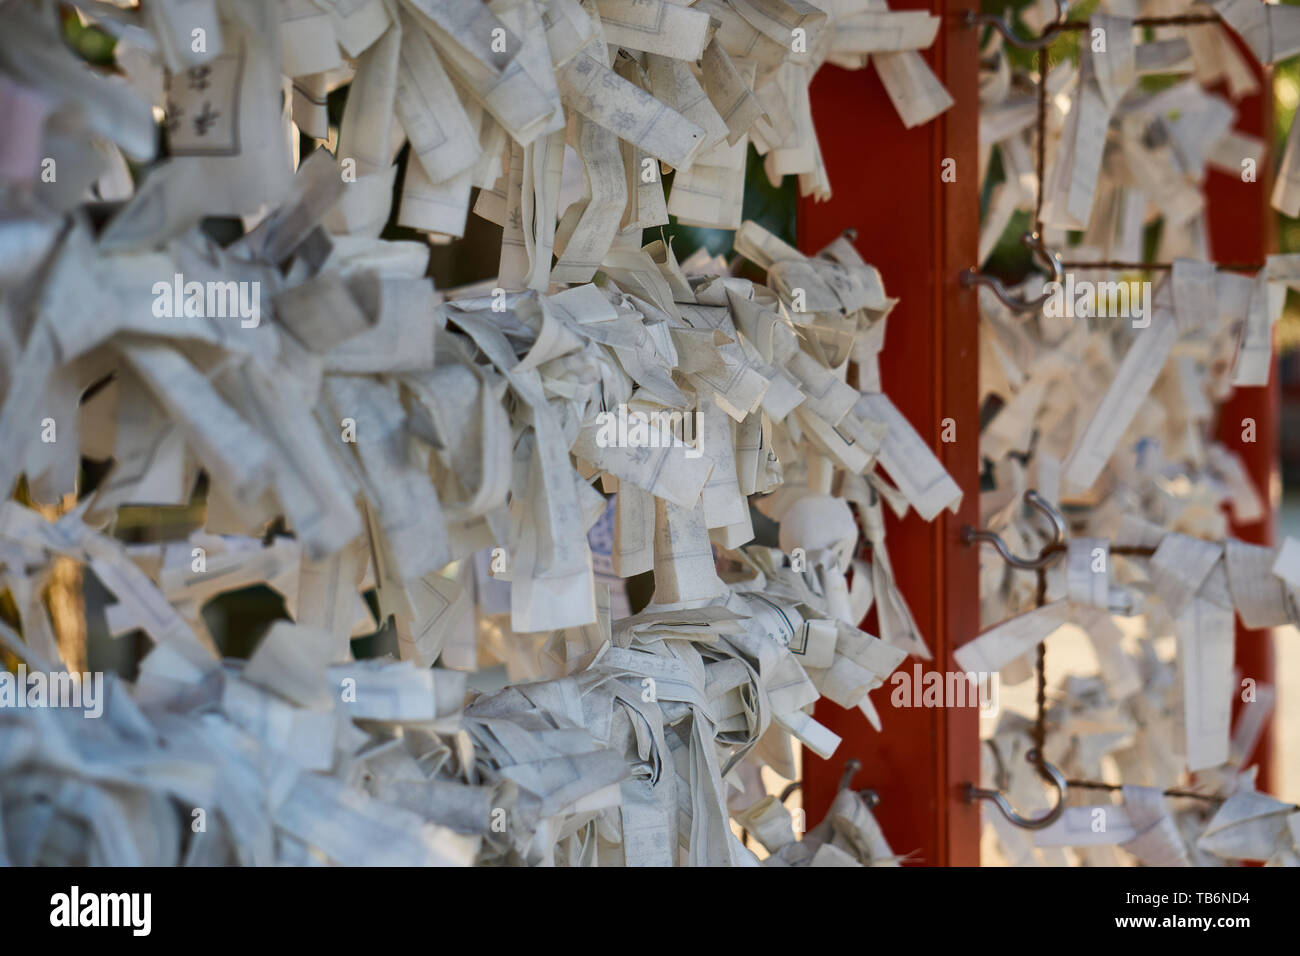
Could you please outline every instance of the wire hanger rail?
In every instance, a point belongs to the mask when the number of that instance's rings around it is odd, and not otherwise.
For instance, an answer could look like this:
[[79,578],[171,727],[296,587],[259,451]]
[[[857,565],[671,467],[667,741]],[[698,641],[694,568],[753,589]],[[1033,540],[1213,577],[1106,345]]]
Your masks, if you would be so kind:
[[[1038,79],[1037,88],[1036,145],[1037,173],[1033,230],[1022,235],[1021,241],[1046,268],[1051,277],[1048,282],[1062,283],[1064,269],[1104,269],[1110,271],[1171,270],[1174,264],[1165,262],[1127,262],[1112,260],[1094,262],[1062,261],[1060,254],[1045,247],[1042,215],[1046,151],[1046,138],[1048,49],[1060,33],[1083,31],[1091,28],[1091,20],[1066,21],[1070,11],[1066,0],[1055,0],[1056,15],[1037,37],[1025,38],[1016,33],[1004,17],[967,10],[961,21],[970,28],[991,26],[1010,44],[1021,49],[1037,51]],[[1002,304],[1018,314],[1036,311],[1050,298],[1050,292],[1031,298],[1018,297],[998,278],[971,266],[960,274],[959,282],[964,287],[988,286]],[[1155,17],[1138,17],[1129,22],[1136,27],[1223,25],[1223,21],[1217,13]],[[1215,263],[1216,268],[1229,271],[1256,272],[1265,267],[1258,263]]]
[[[1080,779],[1068,779],[1044,757],[1047,732],[1046,642],[1038,642],[1036,658],[1036,715],[1031,730],[1033,745],[1025,756],[1057,793],[1055,805],[1046,813],[1037,817],[1026,817],[1015,810],[1000,791],[980,788],[971,782],[964,786],[965,801],[990,800],[1010,822],[1023,829],[1041,829],[1054,823],[1064,811],[1069,787],[1117,792],[1123,790],[1123,785]],[[1008,565],[1017,570],[1035,571],[1037,578],[1035,606],[1041,608],[1046,604],[1047,570],[1069,549],[1066,540],[1067,526],[1061,513],[1034,489],[1024,493],[1024,502],[1048,519],[1052,527],[1052,536],[1035,556],[1027,558],[1015,555],[997,532],[965,526],[961,532],[961,539],[966,545],[990,543]],[[1163,796],[1197,799],[1218,805],[1224,798],[1179,788],[1169,788],[1162,791]],[[1121,556],[1150,558],[1157,550],[1149,546],[1112,545],[1109,552]]]

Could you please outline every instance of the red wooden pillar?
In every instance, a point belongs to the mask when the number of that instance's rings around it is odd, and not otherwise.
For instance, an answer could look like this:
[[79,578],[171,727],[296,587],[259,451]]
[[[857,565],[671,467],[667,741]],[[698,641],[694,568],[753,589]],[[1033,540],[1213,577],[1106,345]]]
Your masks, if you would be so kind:
[[[962,525],[978,525],[978,348],[975,292],[958,286],[959,273],[976,262],[978,235],[978,31],[961,24],[963,12],[977,7],[973,0],[900,0],[891,9],[926,9],[943,17],[935,44],[924,54],[957,103],[929,124],[906,131],[873,68],[850,72],[826,65],[817,75],[811,90],[813,117],[833,191],[829,203],[800,202],[798,230],[801,249],[813,253],[849,227],[859,232],[855,245],[866,260],[880,269],[888,294],[902,298],[889,319],[881,373],[886,392],[936,452],[965,494],[960,511],[926,523],[914,514],[887,525],[887,543],[900,586],[935,657],[924,670],[955,671],[952,652],[978,632],[978,554],[958,540]],[[885,729],[878,735],[860,714],[822,700],[815,716],[844,739],[830,762],[804,751],[804,803],[811,825],[822,818],[834,794],[846,758],[857,757],[864,765],[853,786],[874,788],[882,798],[876,814],[896,853],[915,853],[917,862],[933,865],[978,865],[979,810],[962,801],[962,785],[979,779],[978,709],[893,708],[888,685],[872,694]],[[956,443],[939,441],[944,418],[956,420]],[[956,160],[956,182],[941,181],[943,160]]]
[[[1238,110],[1237,130],[1263,139],[1268,148],[1256,182],[1243,182],[1240,175],[1212,170],[1206,184],[1211,255],[1218,262],[1260,262],[1276,248],[1276,215],[1270,206],[1274,152],[1271,72],[1258,64],[1243,43],[1236,43],[1253,68],[1260,86],[1259,93],[1235,103]],[[1255,544],[1272,545],[1280,490],[1278,429],[1280,401],[1278,371],[1275,363],[1267,387],[1241,388],[1219,410],[1218,439],[1239,454],[1265,501],[1265,518],[1251,525],[1231,524],[1231,535]],[[1273,683],[1274,666],[1271,630],[1248,630],[1237,621],[1236,664],[1243,677],[1253,677],[1257,683]],[[1271,728],[1262,736],[1253,756],[1260,767],[1258,787],[1266,792],[1273,789],[1272,757],[1273,744]],[[1255,420],[1255,442],[1243,442],[1243,422],[1249,418]],[[1237,708],[1248,706],[1237,700]]]

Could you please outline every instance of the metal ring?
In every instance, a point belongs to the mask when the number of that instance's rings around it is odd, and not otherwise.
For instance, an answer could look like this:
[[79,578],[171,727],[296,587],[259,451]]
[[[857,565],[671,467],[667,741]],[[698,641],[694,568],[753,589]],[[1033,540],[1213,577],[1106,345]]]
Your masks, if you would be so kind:
[[[1014,297],[1001,280],[969,267],[961,274],[960,281],[963,287],[986,285],[1005,306],[1015,312],[1028,312],[1040,309],[1051,296],[1051,292],[1046,290],[1038,297],[1031,299],[1021,299]],[[1039,232],[1031,231],[1021,236],[1021,243],[1039,259],[1051,274],[1051,278],[1047,284],[1064,282],[1064,270],[1059,254],[1048,250]]]
[[1055,20],[1047,25],[1040,36],[1032,39],[1023,39],[1017,35],[1004,18],[986,14],[977,14],[973,11],[967,11],[963,20],[969,27],[988,25],[994,27],[1004,38],[1007,42],[1019,48],[1029,50],[1039,50],[1049,45],[1055,38],[1055,34],[1065,22],[1068,14],[1068,6],[1065,0],[1056,0],[1057,14]]
[[1057,820],[1064,813],[1068,791],[1068,783],[1060,771],[1047,761],[1040,759],[1036,750],[1030,750],[1026,757],[1032,762],[1036,763],[1042,776],[1057,792],[1057,800],[1055,806],[1042,816],[1031,818],[1024,817],[1013,808],[1000,791],[979,788],[969,783],[965,787],[965,800],[969,803],[978,800],[991,800],[1007,820],[1020,828],[1033,830],[1045,828]]

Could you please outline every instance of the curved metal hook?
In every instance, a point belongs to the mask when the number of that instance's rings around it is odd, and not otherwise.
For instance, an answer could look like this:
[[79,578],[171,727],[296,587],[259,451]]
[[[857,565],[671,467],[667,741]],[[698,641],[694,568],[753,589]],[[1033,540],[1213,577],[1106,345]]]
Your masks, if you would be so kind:
[[[842,791],[850,788],[853,777],[862,769],[862,762],[856,758],[851,758],[846,761],[837,790]],[[870,810],[880,805],[881,797],[874,789],[862,789],[854,792]]]
[[1027,489],[1024,498],[1025,502],[1034,508],[1048,520],[1052,527],[1052,540],[1043,548],[1046,549],[1062,546],[1065,542],[1067,530],[1063,515],[1034,489]]
[[1040,759],[1036,750],[1030,750],[1027,755],[1030,762],[1036,763],[1043,777],[1057,792],[1057,801],[1055,806],[1042,816],[1033,818],[1027,818],[1019,814],[999,791],[979,788],[969,782],[965,789],[965,802],[973,802],[977,800],[991,800],[1007,820],[1019,827],[1033,830],[1045,828],[1057,820],[1065,810],[1068,791],[1068,783],[1058,769],[1048,762]]
[[1047,518],[1052,527],[1052,538],[1035,558],[1024,558],[1014,555],[998,533],[986,530],[978,530],[968,526],[962,527],[961,538],[964,544],[984,541],[992,544],[1007,563],[1013,567],[1023,570],[1038,570],[1049,566],[1061,557],[1064,552],[1060,547],[1065,542],[1066,530],[1064,519],[1051,504],[1034,490],[1025,491],[1024,501]]
[[1068,14],[1068,6],[1065,0],[1056,0],[1057,14],[1055,20],[1046,26],[1042,35],[1032,39],[1023,39],[1018,37],[1004,18],[986,14],[977,14],[973,11],[967,11],[964,19],[966,24],[971,27],[989,25],[995,28],[1004,37],[1007,42],[1021,49],[1037,50],[1047,46],[1054,40],[1056,32],[1065,21]]
[[[998,278],[984,274],[972,267],[962,272],[960,281],[963,287],[983,285],[988,286],[1002,303],[1014,312],[1027,312],[1040,309],[1051,296],[1051,292],[1046,290],[1038,297],[1031,299],[1019,299],[1014,297]],[[1051,274],[1050,283],[1063,283],[1064,271],[1059,254],[1047,249],[1040,234],[1034,230],[1024,234],[1021,238],[1022,245],[1031,250]]]
[[845,763],[837,789],[838,790],[848,789],[853,778],[862,768],[862,762],[856,758],[849,758]]

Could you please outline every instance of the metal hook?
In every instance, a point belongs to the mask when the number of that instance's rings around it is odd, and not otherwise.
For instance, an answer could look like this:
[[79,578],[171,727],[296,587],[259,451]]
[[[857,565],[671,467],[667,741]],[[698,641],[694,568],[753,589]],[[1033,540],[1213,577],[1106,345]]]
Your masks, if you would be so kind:
[[980,788],[970,783],[966,784],[964,797],[968,803],[978,800],[991,800],[1007,820],[1019,827],[1033,830],[1045,828],[1057,820],[1065,809],[1068,790],[1068,783],[1060,771],[1047,761],[1042,759],[1036,749],[1028,752],[1027,757],[1031,762],[1036,764],[1042,776],[1057,792],[1057,801],[1055,806],[1041,817],[1027,818],[1020,815],[999,791]]
[[999,789],[1007,789],[1010,785],[1010,776],[995,740],[989,739],[984,741],[992,755],[995,767],[994,772],[995,786]]
[[[1039,309],[1053,294],[1045,289],[1042,295],[1032,299],[1016,299],[998,278],[985,274],[971,267],[961,273],[960,281],[962,286],[967,288],[980,285],[988,286],[1002,303],[1014,312],[1029,312]],[[1045,285],[1052,283],[1061,284],[1064,278],[1064,270],[1059,254],[1047,249],[1040,234],[1035,231],[1024,233],[1020,242],[1037,256],[1051,274],[1051,279]]]
[[1034,558],[1022,558],[1014,554],[997,533],[984,529],[977,530],[968,525],[962,528],[961,541],[967,545],[981,541],[990,542],[1009,565],[1022,570],[1038,570],[1049,566],[1061,557],[1064,552],[1060,546],[1065,542],[1066,530],[1064,519],[1056,509],[1034,490],[1025,491],[1024,500],[1048,519],[1052,527],[1053,537]]
[[[856,758],[851,758],[846,761],[842,775],[837,790],[842,791],[850,788],[853,777],[862,769],[862,762]],[[881,802],[881,796],[874,789],[863,789],[855,791],[859,799],[865,804],[868,809],[875,809]]]
[[1066,0],[1056,0],[1057,14],[1055,20],[1047,25],[1039,37],[1031,39],[1023,39],[1018,37],[1004,18],[986,14],[976,14],[973,10],[967,11],[964,17],[965,24],[970,27],[988,25],[993,27],[1011,44],[1021,49],[1038,50],[1048,46],[1055,38],[1055,34],[1066,20],[1068,13],[1068,6]]
[[847,789],[850,785],[853,777],[862,769],[862,762],[856,758],[851,758],[846,760],[837,790],[842,790]]

